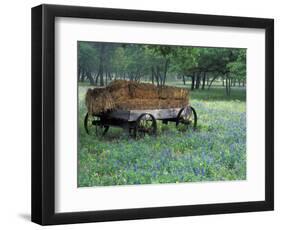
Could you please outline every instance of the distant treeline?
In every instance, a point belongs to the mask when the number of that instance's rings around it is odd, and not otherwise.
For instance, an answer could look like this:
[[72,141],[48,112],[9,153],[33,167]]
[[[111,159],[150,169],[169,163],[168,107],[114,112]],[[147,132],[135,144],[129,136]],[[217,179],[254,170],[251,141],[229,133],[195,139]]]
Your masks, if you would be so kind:
[[220,81],[222,86],[226,88],[226,94],[230,96],[231,86],[245,86],[246,82],[246,49],[234,48],[214,48],[192,47],[178,46],[156,45],[128,44],[95,42],[78,42],[78,81],[83,82],[87,81],[92,85],[104,86],[114,79],[123,79],[150,82],[158,86],[162,86],[171,81],[177,81],[181,79],[184,85],[188,80],[191,84],[190,90],[210,88],[214,82]]

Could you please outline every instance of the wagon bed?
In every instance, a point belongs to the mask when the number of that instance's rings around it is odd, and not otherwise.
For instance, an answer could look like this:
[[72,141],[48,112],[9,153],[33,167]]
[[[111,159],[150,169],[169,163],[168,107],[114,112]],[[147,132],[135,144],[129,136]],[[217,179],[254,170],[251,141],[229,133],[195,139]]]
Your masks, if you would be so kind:
[[157,120],[167,119],[171,119],[177,117],[178,114],[181,109],[182,108],[172,108],[170,109],[157,109],[137,110],[120,110],[120,109],[113,111],[108,114],[109,117],[113,118],[122,119],[128,121],[136,121],[140,115],[146,113],[146,114],[150,114]]
[[181,108],[154,109],[130,110],[126,110],[118,109],[102,113],[89,115],[87,112],[84,121],[84,125],[85,129],[88,134],[94,133],[97,135],[105,135],[108,130],[110,126],[120,127],[127,131],[131,135],[135,137],[139,136],[143,136],[147,134],[156,135],[157,127],[157,120],[163,121],[161,123],[167,124],[170,122],[175,122],[177,127],[181,125],[186,129],[191,128],[195,131],[197,124],[197,116],[196,112],[194,108],[188,105],[188,106]]

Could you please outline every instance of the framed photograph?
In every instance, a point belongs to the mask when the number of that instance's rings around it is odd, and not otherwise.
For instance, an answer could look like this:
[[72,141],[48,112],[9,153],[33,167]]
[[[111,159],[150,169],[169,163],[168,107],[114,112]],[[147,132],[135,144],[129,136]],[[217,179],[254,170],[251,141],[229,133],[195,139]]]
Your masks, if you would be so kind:
[[50,5],[40,5],[32,9],[32,221],[42,225],[185,216],[274,210],[274,202],[274,20],[269,19],[117,9]]

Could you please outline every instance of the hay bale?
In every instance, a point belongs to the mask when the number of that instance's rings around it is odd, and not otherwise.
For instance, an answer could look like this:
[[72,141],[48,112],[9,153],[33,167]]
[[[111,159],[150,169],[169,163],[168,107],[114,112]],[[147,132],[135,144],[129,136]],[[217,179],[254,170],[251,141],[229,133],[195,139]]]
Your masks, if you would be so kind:
[[131,110],[142,109],[156,109],[160,107],[160,104],[159,99],[127,99],[129,100],[117,101],[116,104],[116,108],[119,109]]
[[179,100],[171,99],[173,100],[159,99],[129,99],[127,100],[114,102],[117,109],[128,110],[132,110],[151,109],[163,109],[176,108],[180,108],[184,107],[188,105],[188,102],[185,100]]
[[97,88],[93,89],[88,89],[85,100],[87,109],[88,109],[88,113],[94,115],[92,114],[97,114],[111,110],[115,108],[114,100],[113,99],[110,94],[107,90],[106,88]]
[[170,86],[163,86],[158,88],[158,94],[159,98],[164,99],[188,99],[188,91],[186,89]]
[[107,88],[111,91],[118,90],[119,88],[128,87],[128,86],[130,83],[130,81],[124,80],[114,80],[109,84],[108,84]]
[[130,96],[131,98],[148,99],[158,99],[158,93],[157,88],[155,85],[146,83],[130,82],[129,84],[129,88]]
[[180,99],[161,99],[162,105],[161,103],[161,108],[182,108],[187,106],[188,104],[188,100]]
[[88,89],[85,100],[88,111],[91,114],[98,114],[112,110],[117,109],[131,110],[136,109],[158,109],[179,108],[188,105],[188,91],[185,89],[170,86],[156,87],[155,85],[146,83],[140,83],[133,81],[119,80],[115,80],[110,83],[106,88],[102,88]]
[[188,91],[185,89],[177,87],[171,86],[164,86],[158,87],[152,84],[148,83],[140,83],[135,81],[119,80],[113,80],[107,87],[113,99],[118,100],[122,99],[125,100],[130,98],[133,99],[139,98],[140,99],[187,99],[188,97]]
[[111,82],[106,88],[111,95],[111,97],[115,100],[125,100],[129,98],[130,98],[129,87],[130,82],[125,80],[115,80]]

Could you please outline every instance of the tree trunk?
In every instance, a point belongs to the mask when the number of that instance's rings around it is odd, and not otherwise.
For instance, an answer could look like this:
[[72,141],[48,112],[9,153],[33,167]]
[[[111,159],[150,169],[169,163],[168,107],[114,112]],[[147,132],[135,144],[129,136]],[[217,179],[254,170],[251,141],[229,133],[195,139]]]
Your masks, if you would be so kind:
[[[231,84],[229,84],[229,92],[228,96],[230,96],[231,92]],[[232,82],[232,78],[231,81],[229,82]]]
[[205,71],[203,75],[202,89],[203,91],[205,88],[206,74],[206,73]]
[[151,68],[151,81],[153,85],[154,83],[154,70],[152,66]]
[[102,44],[100,44],[100,56],[99,69],[100,85],[100,86],[104,86],[104,62],[105,50],[105,46],[102,42]]
[[196,89],[199,89],[201,81],[201,73],[199,73],[201,72],[197,73],[196,82],[196,87],[195,85]]
[[228,95],[228,79],[226,77],[225,82],[226,95]]
[[88,71],[87,70],[86,75],[87,77],[90,82],[91,85],[94,85],[94,81],[92,76],[90,72]]
[[98,72],[95,79],[95,84],[98,85],[98,81],[100,76],[100,72]]
[[191,89],[192,90],[194,90],[195,80],[195,73],[193,73],[191,77],[192,78]]
[[83,68],[81,71],[81,77],[80,81],[83,82],[85,81],[85,70]]
[[161,74],[160,68],[161,67],[157,66],[157,72],[156,70],[157,74],[158,84],[160,86],[162,86],[163,82],[163,78]]
[[156,66],[155,74],[157,86],[160,86],[161,82],[161,77],[160,73],[159,66]]
[[186,84],[186,82],[185,75],[182,75],[183,83],[185,86]]
[[167,74],[169,63],[169,59],[166,59],[164,69],[163,77],[162,82],[162,86],[165,85]]
[[77,75],[77,80],[80,81],[81,71],[81,67],[79,65]]
[[112,81],[113,75],[113,73],[108,72],[108,77],[110,81]]
[[229,96],[230,96],[231,88],[231,80],[227,74],[226,79],[226,84],[225,82],[226,88],[226,95]]
[[212,84],[217,77],[213,77],[213,78],[208,86],[208,91],[210,89]]

